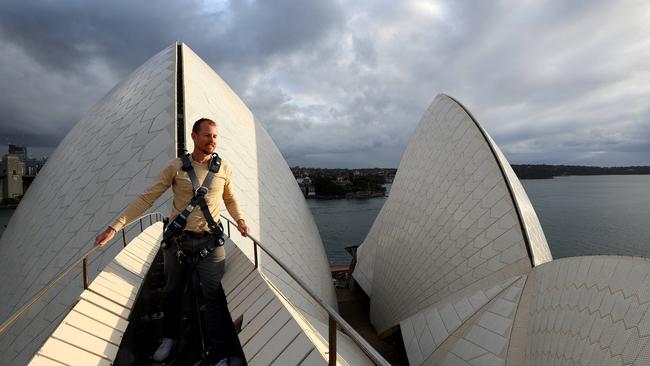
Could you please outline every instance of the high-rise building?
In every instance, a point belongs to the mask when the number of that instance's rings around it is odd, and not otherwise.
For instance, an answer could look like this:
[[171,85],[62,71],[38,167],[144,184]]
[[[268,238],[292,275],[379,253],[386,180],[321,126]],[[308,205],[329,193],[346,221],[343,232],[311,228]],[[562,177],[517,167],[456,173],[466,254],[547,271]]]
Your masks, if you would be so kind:
[[2,163],[2,168],[4,177],[2,187],[3,192],[2,197],[10,199],[18,199],[23,196],[23,184],[22,180],[23,172],[23,163],[17,155],[8,154],[3,156]]
[[9,144],[8,147],[8,153],[11,155],[16,155],[18,156],[20,160],[24,161],[28,160],[27,149],[26,145],[19,145]]

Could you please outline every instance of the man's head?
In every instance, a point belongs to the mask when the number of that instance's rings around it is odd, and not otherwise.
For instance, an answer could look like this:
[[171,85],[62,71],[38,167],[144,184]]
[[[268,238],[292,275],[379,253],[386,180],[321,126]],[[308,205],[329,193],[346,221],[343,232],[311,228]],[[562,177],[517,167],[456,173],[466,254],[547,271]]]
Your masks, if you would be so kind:
[[192,130],[191,136],[194,143],[194,150],[207,155],[213,153],[216,148],[217,138],[217,126],[215,122],[206,118],[201,118],[194,123]]

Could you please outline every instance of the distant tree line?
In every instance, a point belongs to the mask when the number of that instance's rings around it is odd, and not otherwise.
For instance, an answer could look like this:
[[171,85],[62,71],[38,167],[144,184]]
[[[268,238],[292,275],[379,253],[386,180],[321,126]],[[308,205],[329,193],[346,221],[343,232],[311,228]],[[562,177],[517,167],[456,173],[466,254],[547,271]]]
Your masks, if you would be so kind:
[[645,175],[650,174],[650,166],[605,167],[583,166],[565,165],[511,165],[519,179],[549,179],[558,176],[567,176],[571,175],[576,176],[601,175]]
[[291,169],[295,177],[309,177],[314,188],[316,198],[357,198],[380,197],[384,196],[386,191],[384,184],[391,182],[395,175],[397,169],[384,169],[380,168],[360,169],[332,169],[312,168],[292,167]]

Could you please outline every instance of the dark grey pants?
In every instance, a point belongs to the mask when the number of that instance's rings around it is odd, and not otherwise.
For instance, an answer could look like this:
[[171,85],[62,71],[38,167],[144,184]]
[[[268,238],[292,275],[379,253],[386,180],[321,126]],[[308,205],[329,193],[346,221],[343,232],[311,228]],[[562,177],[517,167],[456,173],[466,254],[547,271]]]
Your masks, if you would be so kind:
[[[227,307],[221,286],[221,282],[225,269],[225,252],[223,247],[217,247],[211,255],[198,261],[195,268],[198,272],[204,297],[206,301],[205,308],[205,339],[208,350],[219,353],[224,352],[223,347],[226,340],[222,334],[223,332],[225,319],[229,319]],[[176,251],[175,246],[171,246],[164,250],[164,267],[166,282],[164,308],[163,333],[166,338],[178,339],[180,335],[180,313],[184,290],[188,280],[188,259],[183,265],[179,263],[174,255]],[[189,256],[214,241],[214,236],[208,236],[201,239],[184,238],[181,242],[182,249]]]

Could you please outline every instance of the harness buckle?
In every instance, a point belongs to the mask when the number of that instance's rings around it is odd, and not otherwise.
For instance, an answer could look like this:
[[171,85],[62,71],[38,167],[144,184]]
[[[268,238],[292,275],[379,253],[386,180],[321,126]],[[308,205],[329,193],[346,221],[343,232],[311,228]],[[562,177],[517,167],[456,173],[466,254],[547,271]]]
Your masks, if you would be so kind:
[[207,194],[208,190],[208,188],[204,186],[200,186],[202,187],[197,188],[194,193],[196,197],[203,196],[204,196]]
[[212,247],[205,247],[201,249],[198,254],[199,255],[201,259],[205,258],[209,255],[214,251],[214,248]]

